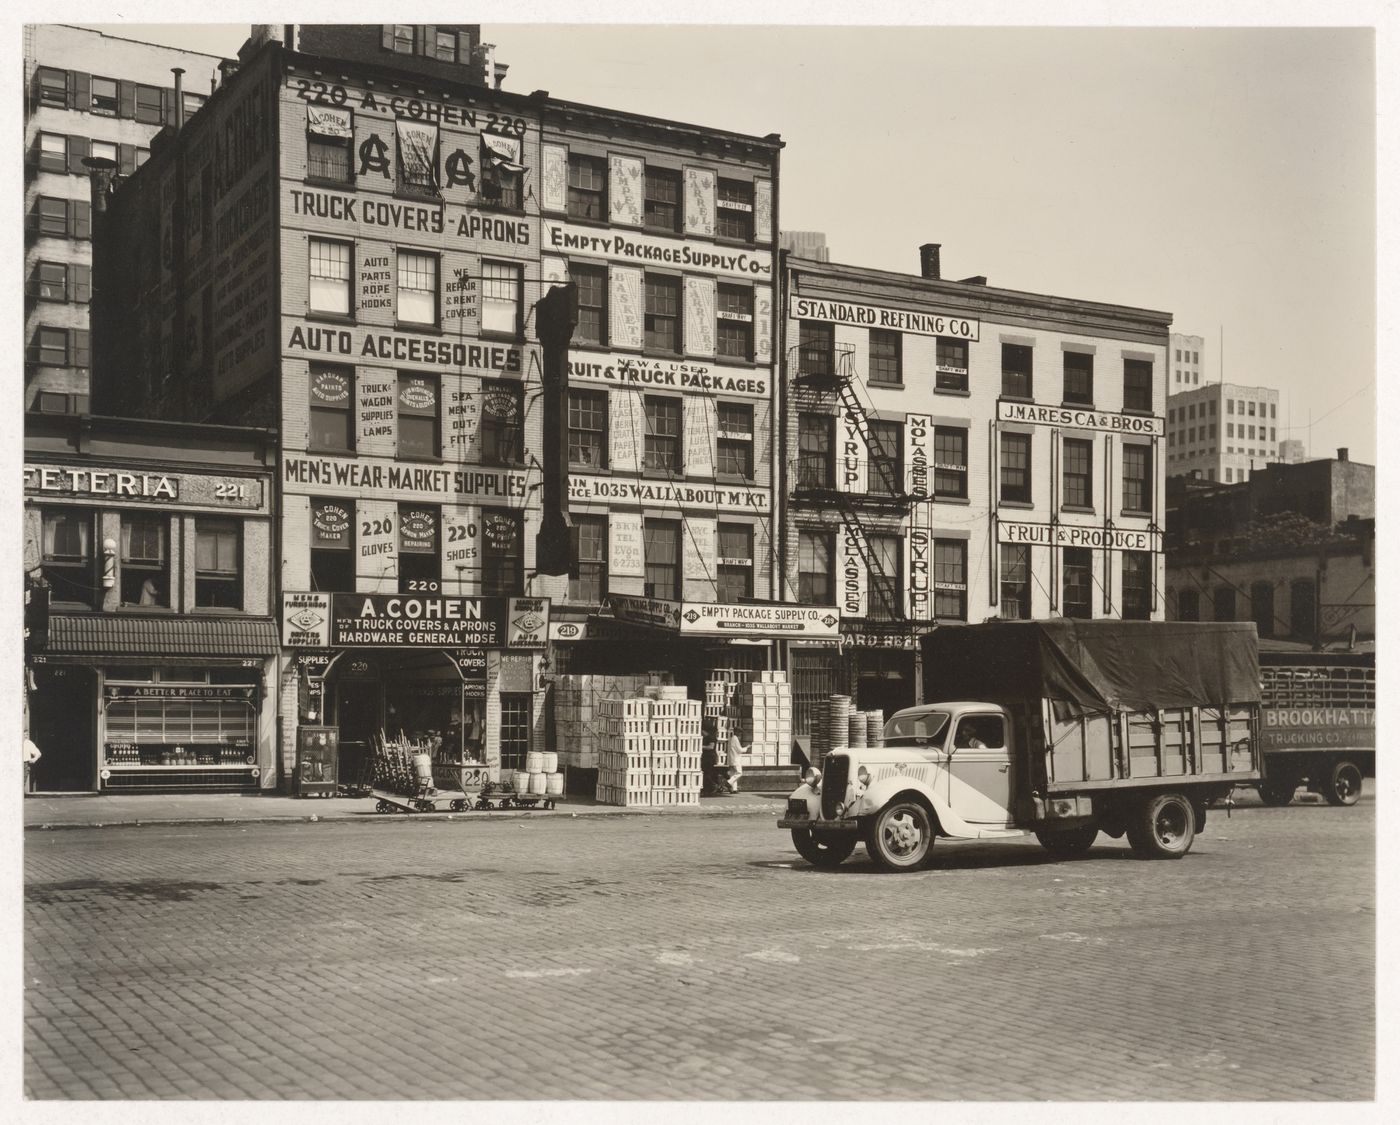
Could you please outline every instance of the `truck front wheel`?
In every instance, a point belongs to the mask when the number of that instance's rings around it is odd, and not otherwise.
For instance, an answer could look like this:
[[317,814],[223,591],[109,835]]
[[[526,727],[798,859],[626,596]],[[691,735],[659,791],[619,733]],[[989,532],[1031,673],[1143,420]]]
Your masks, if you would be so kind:
[[1181,858],[1189,851],[1195,837],[1195,813],[1189,801],[1183,795],[1176,793],[1162,793],[1148,798],[1129,819],[1127,833],[1132,850],[1144,858],[1165,859]]
[[1335,763],[1323,791],[1323,795],[1327,802],[1335,806],[1350,806],[1356,804],[1360,796],[1362,784],[1362,775],[1358,765],[1348,760],[1342,760]]
[[866,839],[867,851],[876,864],[887,870],[904,871],[917,869],[927,859],[933,843],[933,833],[930,815],[923,805],[913,799],[897,799],[880,811],[870,822]]
[[801,856],[816,868],[835,868],[851,855],[858,840],[855,832],[818,832],[811,829],[793,828],[791,833],[794,846]]
[[1076,857],[1087,853],[1097,837],[1099,829],[1094,823],[1073,828],[1054,830],[1036,829],[1035,835],[1042,846],[1054,856],[1064,858]]
[[1258,792],[1261,799],[1266,805],[1277,807],[1287,806],[1292,802],[1297,786],[1297,780],[1283,778],[1275,778],[1259,782]]

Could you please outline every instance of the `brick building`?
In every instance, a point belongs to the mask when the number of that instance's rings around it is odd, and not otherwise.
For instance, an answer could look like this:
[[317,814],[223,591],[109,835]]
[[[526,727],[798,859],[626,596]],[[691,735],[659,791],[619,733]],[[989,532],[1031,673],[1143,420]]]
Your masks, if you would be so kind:
[[1278,423],[1278,392],[1272,388],[1213,383],[1167,396],[1167,476],[1196,476],[1205,480],[1234,483],[1246,480],[1250,473],[1279,460]]

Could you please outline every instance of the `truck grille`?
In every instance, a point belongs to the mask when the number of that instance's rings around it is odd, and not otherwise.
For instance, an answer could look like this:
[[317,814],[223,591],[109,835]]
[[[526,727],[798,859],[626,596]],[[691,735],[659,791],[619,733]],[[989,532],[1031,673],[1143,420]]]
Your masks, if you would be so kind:
[[844,801],[848,783],[850,760],[847,754],[829,754],[823,764],[821,800],[821,814],[824,819],[831,819],[837,816]]

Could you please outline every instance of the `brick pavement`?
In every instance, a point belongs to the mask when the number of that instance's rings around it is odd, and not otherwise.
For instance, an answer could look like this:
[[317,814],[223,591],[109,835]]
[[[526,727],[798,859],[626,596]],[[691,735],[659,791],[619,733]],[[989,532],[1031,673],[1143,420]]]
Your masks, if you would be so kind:
[[1369,799],[1353,810],[1306,806],[1214,814],[1191,856],[1175,864],[1136,861],[1121,842],[1101,841],[1086,860],[1051,863],[1035,843],[937,845],[934,867],[909,877],[878,875],[860,851],[838,872],[817,872],[798,861],[785,836],[763,817],[603,817],[220,826],[26,834],[25,1091],[38,1098],[606,1098],[1211,1099],[1366,1099],[1374,1088],[1374,806]]

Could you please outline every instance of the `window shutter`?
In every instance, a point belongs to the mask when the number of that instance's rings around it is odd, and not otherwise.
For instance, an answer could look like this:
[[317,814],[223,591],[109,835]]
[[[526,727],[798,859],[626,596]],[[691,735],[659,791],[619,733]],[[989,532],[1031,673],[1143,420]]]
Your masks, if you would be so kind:
[[642,226],[642,159],[616,155],[609,155],[609,191],[610,217],[612,222],[635,226]]
[[131,175],[136,169],[136,149],[134,145],[122,144],[118,146],[118,170],[120,175]]
[[610,576],[641,578],[644,573],[642,544],[644,539],[641,513],[613,511],[608,512],[608,566]]
[[713,561],[717,556],[717,520],[689,516],[684,518],[682,532],[682,562],[683,592],[687,598],[702,601],[714,601],[716,570]]
[[39,363],[41,354],[40,344],[41,334],[40,330],[36,329],[29,341],[26,348],[26,363],[31,365]]
[[69,107],[78,110],[87,110],[91,108],[91,75],[85,72],[70,71],[68,75],[69,97]]
[[91,303],[91,267],[79,264],[69,267],[72,271],[72,288],[71,299],[78,303]]
[[36,265],[26,278],[25,285],[25,294],[27,298],[33,299],[37,299],[39,290],[40,265]]
[[643,340],[642,325],[642,287],[643,271],[639,268],[619,266],[609,266],[609,339],[615,347],[641,349]]
[[683,462],[687,476],[712,477],[715,471],[715,445],[717,425],[717,403],[709,396],[686,395],[683,405],[684,455]]
[[634,427],[633,401],[640,403],[640,395],[629,390],[608,394],[609,468],[615,471],[635,472],[639,469],[638,455],[644,429],[640,431]]
[[89,202],[78,200],[71,200],[69,204],[69,223],[73,238],[85,240],[91,238],[91,206]]
[[690,234],[713,237],[715,230],[715,200],[716,178],[714,171],[710,169],[687,167],[685,171],[684,212],[684,232]]
[[684,278],[685,302],[685,351],[689,354],[712,357],[715,353],[716,319],[716,280],[712,277],[688,277]]
[[69,333],[72,366],[84,368],[90,367],[90,331],[82,329],[74,329]]
[[422,39],[419,45],[420,53],[432,59],[437,59],[438,55],[436,37],[436,25],[422,25],[419,31]]
[[[473,59],[473,45],[471,35],[466,32],[459,32],[457,36],[457,62],[464,65],[471,63]],[[486,83],[489,88],[493,83],[493,76],[487,74]]]
[[541,179],[541,208],[546,211],[565,212],[567,207],[567,148],[555,145],[541,145],[542,174]]
[[382,25],[381,40],[381,44],[384,49],[392,51],[394,46],[394,25]]
[[754,182],[754,241],[759,244],[771,244],[772,208],[772,185],[770,180],[757,178]]
[[90,153],[90,142],[88,138],[77,136],[69,136],[67,139],[69,174],[87,175],[87,171],[82,162]]
[[124,118],[134,118],[136,101],[135,86],[133,82],[125,80],[118,80],[118,116]]
[[175,125],[175,101],[173,89],[164,89],[160,90],[161,98],[161,120],[163,124],[171,126]]

